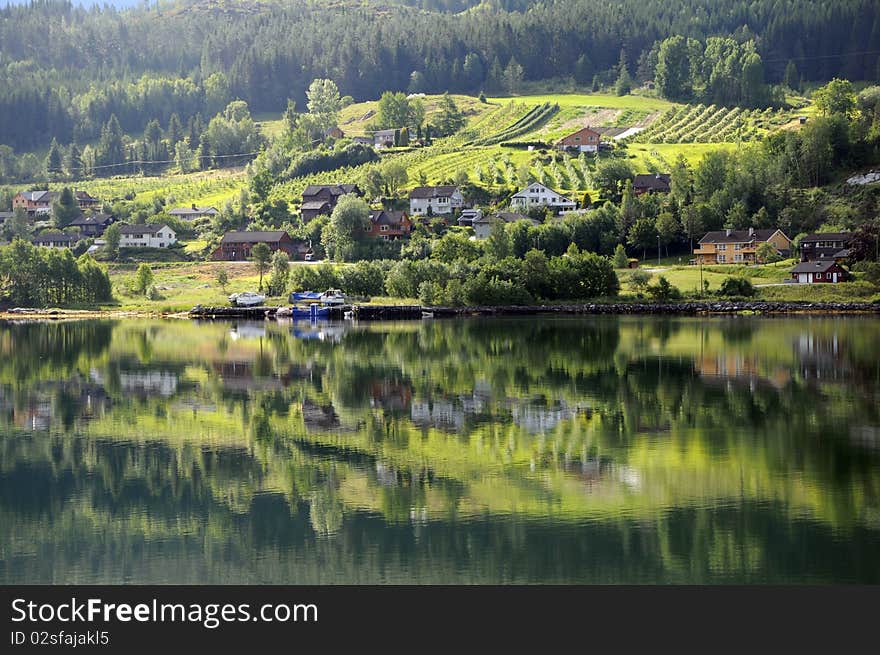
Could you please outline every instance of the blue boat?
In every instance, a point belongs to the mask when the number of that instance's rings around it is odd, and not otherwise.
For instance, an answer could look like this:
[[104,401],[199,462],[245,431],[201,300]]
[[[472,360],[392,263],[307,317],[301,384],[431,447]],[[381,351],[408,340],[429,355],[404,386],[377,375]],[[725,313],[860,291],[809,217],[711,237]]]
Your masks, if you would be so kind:
[[299,301],[320,301],[322,294],[318,292],[308,291],[304,291],[302,292],[294,292],[290,294],[289,299],[290,303],[295,303]]
[[283,307],[278,310],[276,314],[276,318],[289,318],[294,320],[309,319],[307,320],[330,319],[330,309],[327,307],[322,307],[317,304],[312,304],[306,307],[300,307],[296,306],[290,307]]

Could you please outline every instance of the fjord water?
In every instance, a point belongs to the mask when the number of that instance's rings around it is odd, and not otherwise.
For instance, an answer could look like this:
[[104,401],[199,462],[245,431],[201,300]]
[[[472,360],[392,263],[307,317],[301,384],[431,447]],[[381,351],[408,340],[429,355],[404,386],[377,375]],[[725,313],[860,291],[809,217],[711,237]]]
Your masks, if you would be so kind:
[[753,318],[668,319],[635,317],[432,321],[349,325],[108,321],[0,324],[0,583],[880,583],[880,320],[873,318]]

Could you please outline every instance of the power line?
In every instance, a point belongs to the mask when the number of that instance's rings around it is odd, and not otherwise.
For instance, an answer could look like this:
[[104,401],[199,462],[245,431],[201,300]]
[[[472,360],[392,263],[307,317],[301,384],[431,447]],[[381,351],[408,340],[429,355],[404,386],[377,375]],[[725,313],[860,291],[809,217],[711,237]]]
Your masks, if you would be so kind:
[[880,50],[874,50],[872,51],[861,51],[824,55],[817,55],[797,57],[791,57],[784,59],[772,59],[763,60],[763,63],[783,63],[789,61],[802,61],[826,59],[852,56],[859,55],[863,55],[880,54]]

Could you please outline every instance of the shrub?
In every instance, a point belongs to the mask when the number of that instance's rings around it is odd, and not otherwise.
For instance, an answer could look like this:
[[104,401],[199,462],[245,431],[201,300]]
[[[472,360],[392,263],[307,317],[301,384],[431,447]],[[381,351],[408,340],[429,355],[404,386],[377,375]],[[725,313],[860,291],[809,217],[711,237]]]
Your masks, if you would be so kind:
[[634,270],[629,279],[629,284],[631,288],[637,291],[643,291],[647,288],[652,275],[646,271],[641,269]]
[[720,296],[735,297],[753,297],[756,293],[756,289],[748,279],[741,277],[735,277],[731,276],[726,278],[722,283],[718,292]]
[[647,292],[654,298],[658,300],[673,300],[680,299],[682,295],[679,289],[671,284],[663,275],[658,278],[658,283],[659,284],[647,287]]
[[443,296],[443,289],[438,283],[431,281],[425,281],[420,284],[418,288],[418,297],[421,304],[429,306],[436,305]]

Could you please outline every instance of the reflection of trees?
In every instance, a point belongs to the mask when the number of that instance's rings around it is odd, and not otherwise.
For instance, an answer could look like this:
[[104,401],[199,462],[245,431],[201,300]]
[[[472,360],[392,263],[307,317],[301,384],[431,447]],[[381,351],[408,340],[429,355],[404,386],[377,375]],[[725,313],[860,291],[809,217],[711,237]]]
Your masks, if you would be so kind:
[[63,379],[74,373],[81,359],[95,359],[107,350],[109,346],[115,323],[110,321],[67,321],[57,323],[43,322],[7,323],[0,330],[0,380],[10,384],[20,384],[34,380],[50,380]]
[[[880,425],[877,327],[742,319],[750,336],[730,338],[729,325],[709,321],[572,319],[540,321],[461,321],[371,325],[346,331],[339,345],[296,339],[268,323],[262,338],[230,341],[224,326],[121,325],[96,338],[105,345],[58,356],[36,379],[65,381],[30,383],[3,397],[17,407],[49,407],[49,430],[26,435],[5,425],[0,452],[0,580],[47,580],[75,569],[92,571],[93,580],[113,580],[120,559],[151,580],[208,581],[519,581],[640,582],[784,581],[810,570],[817,580],[880,581],[880,564],[865,552],[879,534],[880,452],[851,447],[850,427]],[[120,382],[120,373],[172,372],[177,382],[167,397],[151,387],[137,394]],[[5,359],[34,358],[38,352],[0,332]],[[727,352],[750,365],[738,373],[704,364]],[[83,396],[111,395],[105,410],[85,418]],[[859,377],[857,386],[824,374],[837,363]],[[817,336],[807,352],[791,346],[801,332]],[[801,366],[816,361],[823,375],[806,377]],[[7,376],[24,362],[6,361],[0,371]],[[150,365],[137,369],[146,339]]]

